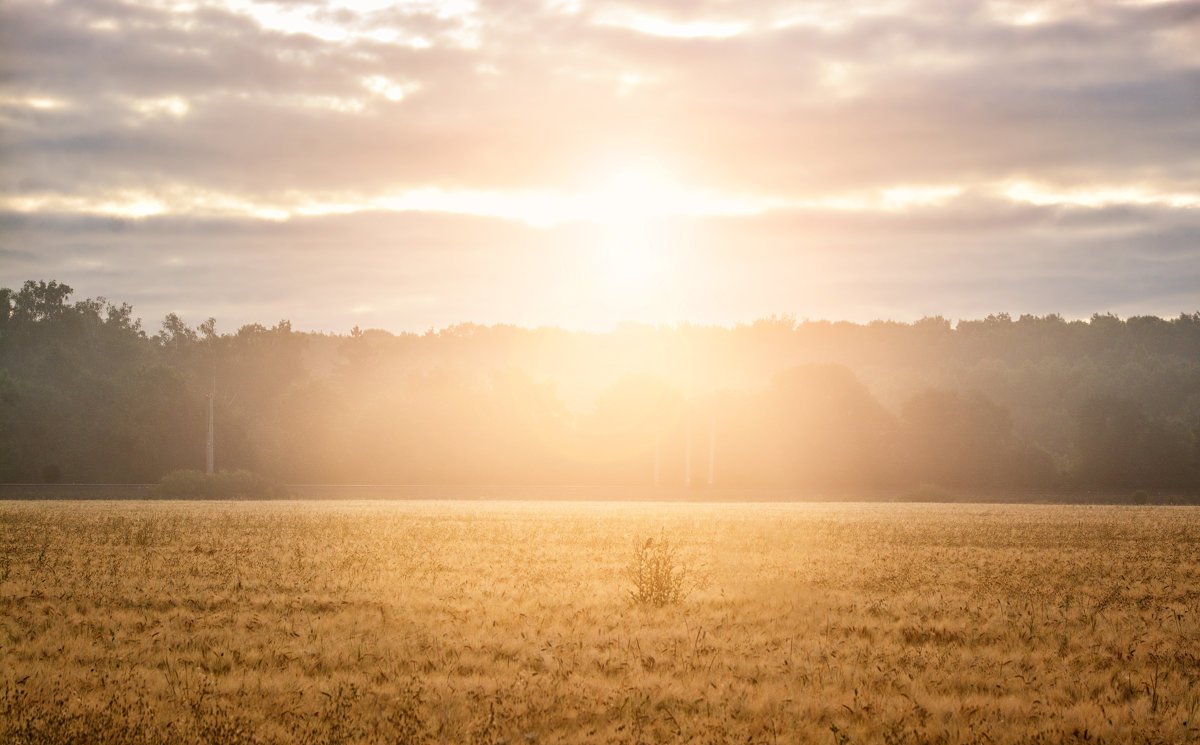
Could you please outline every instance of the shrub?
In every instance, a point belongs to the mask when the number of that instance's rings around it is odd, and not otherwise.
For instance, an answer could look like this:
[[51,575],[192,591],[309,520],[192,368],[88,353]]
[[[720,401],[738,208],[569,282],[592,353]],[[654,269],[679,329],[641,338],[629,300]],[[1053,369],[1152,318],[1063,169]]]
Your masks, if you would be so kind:
[[185,499],[258,499],[281,498],[286,496],[286,490],[262,476],[246,470],[230,471],[223,470],[211,475],[205,474],[197,470],[177,470],[164,475],[157,489],[157,496],[164,498]]
[[625,570],[625,576],[633,585],[629,596],[638,604],[664,606],[682,601],[694,585],[692,573],[679,558],[677,545],[667,538],[663,532],[657,538],[635,539],[632,558]]

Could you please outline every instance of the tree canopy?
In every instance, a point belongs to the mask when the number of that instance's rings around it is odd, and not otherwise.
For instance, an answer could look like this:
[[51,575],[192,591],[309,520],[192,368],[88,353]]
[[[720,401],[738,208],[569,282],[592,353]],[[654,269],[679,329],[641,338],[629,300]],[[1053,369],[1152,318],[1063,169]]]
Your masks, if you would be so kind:
[[206,432],[205,398],[216,380],[216,458],[220,468],[253,470],[286,483],[648,484],[660,484],[707,483],[711,448],[714,485],[829,488],[932,485],[969,488],[1200,489],[1200,312],[1170,319],[1097,315],[1088,320],[997,314],[981,320],[849,323],[772,318],[734,327],[623,325],[606,334],[465,324],[417,335],[355,329],[345,336],[299,332],[286,321],[220,333],[213,318],[193,327],[171,313],[151,335],[128,306],[99,298],[72,301],[72,287],[53,281],[28,281],[18,290],[0,289],[0,481],[142,483],[203,463]]

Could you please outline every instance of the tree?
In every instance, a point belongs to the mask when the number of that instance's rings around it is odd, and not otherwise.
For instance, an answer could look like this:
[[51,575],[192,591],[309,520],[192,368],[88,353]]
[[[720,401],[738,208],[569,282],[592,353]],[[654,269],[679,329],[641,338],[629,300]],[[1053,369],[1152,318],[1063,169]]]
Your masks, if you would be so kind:
[[966,392],[938,389],[929,389],[913,396],[903,407],[902,414],[905,461],[912,481],[934,483],[950,486],[993,486],[1008,482],[1014,449],[1011,416],[1007,410],[977,391]]
[[1078,412],[1078,464],[1075,477],[1088,485],[1107,488],[1165,488],[1197,485],[1194,435],[1184,423],[1174,420],[1151,417],[1136,401],[1114,395],[1099,395],[1088,399]]

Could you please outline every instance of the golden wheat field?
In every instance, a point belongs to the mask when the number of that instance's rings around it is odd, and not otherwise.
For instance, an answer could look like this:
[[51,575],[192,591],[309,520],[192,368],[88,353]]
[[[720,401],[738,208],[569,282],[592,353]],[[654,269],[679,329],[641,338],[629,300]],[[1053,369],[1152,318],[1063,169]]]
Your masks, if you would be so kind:
[[[878,504],[645,504],[478,502],[9,502],[0,504],[0,741],[11,743],[388,743],[691,742],[820,743],[1189,742],[1200,738],[1200,508]],[[683,601],[658,607],[631,600],[630,557],[648,539],[674,544],[689,579]]]

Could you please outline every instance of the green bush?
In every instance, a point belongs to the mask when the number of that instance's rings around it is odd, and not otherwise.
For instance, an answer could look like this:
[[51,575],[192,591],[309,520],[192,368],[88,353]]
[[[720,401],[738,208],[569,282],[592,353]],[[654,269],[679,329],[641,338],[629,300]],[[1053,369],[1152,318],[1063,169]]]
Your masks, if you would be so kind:
[[164,475],[157,489],[157,496],[164,498],[181,499],[263,499],[282,498],[286,496],[286,491],[283,487],[268,480],[263,476],[246,470],[228,471],[223,470],[211,475],[195,470],[177,470]]

